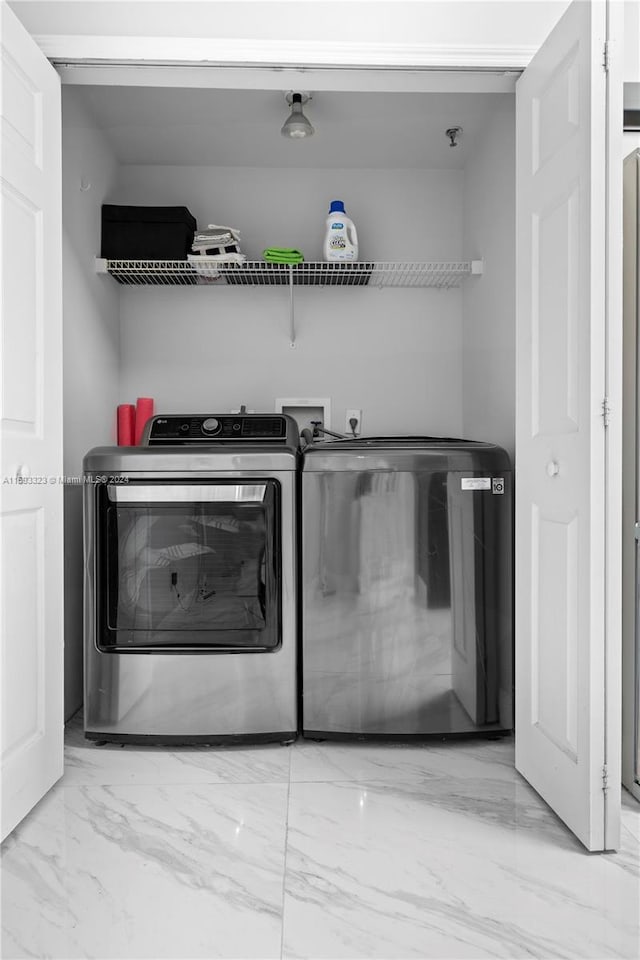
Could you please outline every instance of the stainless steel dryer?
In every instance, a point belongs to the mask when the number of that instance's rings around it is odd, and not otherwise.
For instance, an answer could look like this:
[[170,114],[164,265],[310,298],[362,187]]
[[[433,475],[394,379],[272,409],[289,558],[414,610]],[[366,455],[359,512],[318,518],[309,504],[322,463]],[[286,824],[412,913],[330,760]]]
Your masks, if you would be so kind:
[[85,588],[85,737],[96,740],[197,743],[233,741],[291,740],[297,731],[296,652],[296,499],[299,441],[296,421],[285,415],[159,415],[147,423],[142,447],[93,448],[84,459]]
[[512,473],[507,453],[493,444],[423,437],[385,437],[318,442],[305,449],[302,479],[303,581],[302,593],[303,734],[312,737],[376,737],[407,738],[507,731],[512,728]]

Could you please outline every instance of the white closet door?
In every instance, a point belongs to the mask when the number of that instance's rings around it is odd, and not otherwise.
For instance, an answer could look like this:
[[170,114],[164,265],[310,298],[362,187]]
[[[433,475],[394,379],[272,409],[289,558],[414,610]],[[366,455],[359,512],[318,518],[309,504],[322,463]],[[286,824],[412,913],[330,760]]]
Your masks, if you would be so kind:
[[62,487],[56,480],[62,473],[61,167],[61,103],[59,77],[4,2],[0,5],[2,62],[1,133],[2,323],[1,472],[2,734],[2,837],[6,836],[63,773],[63,598]]
[[607,200],[617,210],[617,179],[607,169],[607,105],[613,81],[603,66],[607,28],[607,4],[574,1],[517,83],[517,216],[516,613],[516,767],[590,850],[613,849],[619,842],[620,725],[610,720],[619,714],[619,633],[612,629],[619,600],[611,589],[620,562],[610,549],[618,540],[610,504],[618,504],[619,463],[618,426],[606,428],[602,409],[607,387],[608,347],[615,348],[621,318],[606,307],[616,296],[618,250],[608,243]]

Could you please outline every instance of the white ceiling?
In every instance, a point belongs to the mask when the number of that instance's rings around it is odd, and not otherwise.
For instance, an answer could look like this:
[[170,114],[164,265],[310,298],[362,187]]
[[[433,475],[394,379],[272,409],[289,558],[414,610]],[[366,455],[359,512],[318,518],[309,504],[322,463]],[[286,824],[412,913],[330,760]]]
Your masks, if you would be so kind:
[[[280,129],[289,112],[283,91],[87,86],[81,91],[98,126],[102,128],[121,164],[248,166],[330,168],[461,168],[485,129],[493,109],[507,93],[439,93],[319,92],[304,109],[316,131],[314,136],[297,142],[281,137]],[[459,146],[451,149],[444,130],[452,126],[462,126],[464,131]]]

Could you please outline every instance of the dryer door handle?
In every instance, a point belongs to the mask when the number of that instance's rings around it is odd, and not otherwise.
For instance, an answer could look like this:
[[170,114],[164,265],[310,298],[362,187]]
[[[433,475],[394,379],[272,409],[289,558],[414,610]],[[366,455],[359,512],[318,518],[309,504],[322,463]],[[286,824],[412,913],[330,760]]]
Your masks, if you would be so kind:
[[266,493],[266,484],[241,483],[237,484],[201,484],[186,481],[182,483],[170,484],[108,484],[108,495],[110,500],[119,503],[182,503],[187,502],[204,503],[218,502],[233,503],[263,503]]

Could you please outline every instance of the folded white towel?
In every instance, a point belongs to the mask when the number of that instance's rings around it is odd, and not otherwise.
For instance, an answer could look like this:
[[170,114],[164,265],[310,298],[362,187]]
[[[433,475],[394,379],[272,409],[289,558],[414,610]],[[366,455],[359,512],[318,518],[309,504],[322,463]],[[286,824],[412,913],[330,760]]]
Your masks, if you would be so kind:
[[240,231],[235,228],[230,227],[221,225],[208,224],[208,231],[219,231],[230,232],[233,236],[236,241],[240,242],[241,236]]
[[237,242],[230,232],[221,233],[213,231],[209,233],[205,232],[200,232],[194,235],[193,244],[209,243],[209,245],[223,245],[235,243]]
[[246,258],[241,254],[240,245],[240,232],[234,228],[221,225],[209,224],[207,230],[196,231],[192,245],[192,252],[197,255],[205,256],[211,259],[216,259],[222,262],[243,262]]
[[235,241],[217,242],[211,239],[192,243],[192,250],[195,252],[206,252],[207,250],[211,250],[212,254],[228,252],[240,252],[240,247]]

